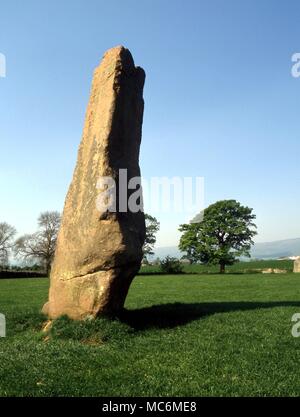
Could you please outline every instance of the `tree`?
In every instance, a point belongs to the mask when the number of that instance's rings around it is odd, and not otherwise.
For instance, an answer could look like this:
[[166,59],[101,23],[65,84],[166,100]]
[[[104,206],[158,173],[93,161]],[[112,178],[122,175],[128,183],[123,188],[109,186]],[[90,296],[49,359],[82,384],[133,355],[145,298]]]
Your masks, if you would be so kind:
[[15,254],[26,260],[39,260],[44,265],[47,275],[49,275],[52,261],[54,256],[58,232],[61,218],[60,213],[54,211],[48,212],[41,213],[38,219],[38,224],[39,228],[37,232],[33,234],[26,234],[16,240],[15,245]]
[[208,264],[220,264],[220,273],[225,273],[225,265],[231,265],[237,261],[239,256],[246,256],[250,257],[250,248],[253,243],[252,239],[257,233],[255,229],[256,225],[252,221],[257,217],[252,213],[253,209],[243,206],[235,200],[223,200],[215,203],[206,208],[203,213],[202,220],[198,222],[193,222],[181,225],[179,231],[183,232],[179,245],[180,250],[186,252],[186,258],[193,262],[199,261]]
[[14,244],[13,239],[16,233],[16,229],[12,226],[5,222],[0,223],[0,265],[7,264],[9,255],[9,253],[13,247]]
[[146,235],[144,245],[143,247],[144,259],[147,259],[147,256],[152,255],[154,254],[153,249],[156,242],[156,233],[159,231],[160,225],[156,218],[148,214],[145,214],[146,230]]

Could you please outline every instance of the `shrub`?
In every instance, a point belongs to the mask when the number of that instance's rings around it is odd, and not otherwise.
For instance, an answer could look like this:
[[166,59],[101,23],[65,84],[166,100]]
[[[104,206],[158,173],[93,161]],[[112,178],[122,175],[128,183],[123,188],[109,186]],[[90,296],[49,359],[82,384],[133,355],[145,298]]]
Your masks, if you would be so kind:
[[173,257],[167,256],[166,258],[162,260],[160,265],[162,272],[170,274],[177,274],[182,273],[183,269],[183,265],[181,263],[178,259]]

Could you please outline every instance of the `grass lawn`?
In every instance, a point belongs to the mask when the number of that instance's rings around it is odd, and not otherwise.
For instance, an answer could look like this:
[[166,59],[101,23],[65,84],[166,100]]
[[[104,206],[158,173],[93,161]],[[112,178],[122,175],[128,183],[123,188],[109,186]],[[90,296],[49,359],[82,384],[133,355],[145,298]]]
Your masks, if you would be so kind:
[[38,313],[47,296],[48,279],[20,279],[0,280],[0,311],[7,316],[7,338],[0,338],[0,396],[165,396],[300,396],[300,390],[300,339],[291,336],[291,316],[300,311],[300,274],[269,275],[255,274],[223,275],[140,276],[135,279],[126,302],[127,311],[121,321],[101,319],[90,322],[76,323],[63,319],[57,320],[48,338],[40,331],[44,318]]

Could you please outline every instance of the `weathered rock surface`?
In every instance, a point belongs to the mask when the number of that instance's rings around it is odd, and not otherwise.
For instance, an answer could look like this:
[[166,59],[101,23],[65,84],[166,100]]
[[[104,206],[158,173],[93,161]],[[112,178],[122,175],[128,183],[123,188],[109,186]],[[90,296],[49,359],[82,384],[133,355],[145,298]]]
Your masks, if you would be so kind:
[[135,66],[130,51],[121,46],[110,49],[106,52],[100,65],[95,71],[82,139],[79,149],[77,162],[72,181],[66,198],[50,280],[49,301],[44,305],[43,312],[51,318],[67,315],[74,319],[82,319],[88,316],[96,316],[103,313],[114,314],[122,310],[131,281],[139,270],[142,258],[142,247],[145,236],[145,225],[144,214],[140,211],[136,213],[128,212],[100,213],[96,205],[98,195],[97,182],[99,177],[110,176],[119,184],[119,169],[127,169],[128,181],[133,177],[140,176],[139,159],[143,113],[143,90],[145,74],[141,68]]
[[298,257],[294,262],[294,272],[296,273],[300,273],[300,257]]
[[265,268],[267,269],[258,270],[260,269],[256,270],[259,272],[260,271],[264,274],[283,274],[289,272],[285,269],[273,268]]

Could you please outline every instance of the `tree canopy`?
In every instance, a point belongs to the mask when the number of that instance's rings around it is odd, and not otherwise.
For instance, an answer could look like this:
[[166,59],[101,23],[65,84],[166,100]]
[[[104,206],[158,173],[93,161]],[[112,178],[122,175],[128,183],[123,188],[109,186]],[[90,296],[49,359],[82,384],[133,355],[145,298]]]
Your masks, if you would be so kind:
[[221,273],[225,273],[225,266],[230,265],[237,261],[239,256],[250,256],[250,250],[253,243],[252,239],[256,234],[256,225],[253,223],[256,217],[253,213],[253,209],[242,205],[235,200],[222,200],[211,205],[203,211],[203,215],[199,216],[199,221],[194,220],[189,224],[182,224],[179,229],[182,233],[179,245],[179,249],[187,254],[184,256],[192,262],[200,262],[208,264],[219,264]]

